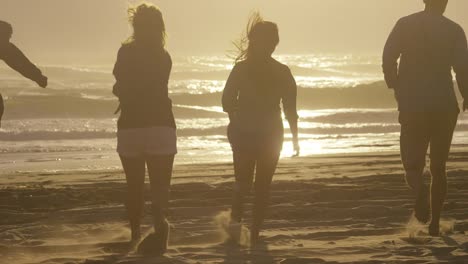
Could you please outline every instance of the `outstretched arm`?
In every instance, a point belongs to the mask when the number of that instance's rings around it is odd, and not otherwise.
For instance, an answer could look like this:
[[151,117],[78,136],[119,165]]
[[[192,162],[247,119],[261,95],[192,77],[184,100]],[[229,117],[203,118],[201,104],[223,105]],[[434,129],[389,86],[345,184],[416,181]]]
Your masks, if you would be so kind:
[[383,71],[386,83],[388,88],[393,89],[397,88],[398,82],[398,60],[401,54],[401,50],[400,27],[400,22],[398,22],[390,34],[384,48],[383,57]]
[[463,111],[468,110],[468,55],[467,40],[464,31],[460,27],[460,29],[455,46],[454,53],[453,64],[453,68],[456,74],[456,78],[457,82],[460,92],[464,99],[463,106]]
[[282,100],[283,104],[283,108],[286,118],[288,121],[292,135],[293,144],[294,152],[294,156],[300,156],[300,148],[298,134],[298,125],[297,102],[297,85],[295,80],[289,68],[287,74],[288,78],[287,83],[287,87],[283,96]]
[[14,45],[15,44],[10,43],[5,50],[5,54],[4,54],[3,58],[6,64],[21,74],[25,77],[31,80],[36,82],[40,87],[45,88],[47,85],[48,80],[36,66],[25,56],[21,50]]

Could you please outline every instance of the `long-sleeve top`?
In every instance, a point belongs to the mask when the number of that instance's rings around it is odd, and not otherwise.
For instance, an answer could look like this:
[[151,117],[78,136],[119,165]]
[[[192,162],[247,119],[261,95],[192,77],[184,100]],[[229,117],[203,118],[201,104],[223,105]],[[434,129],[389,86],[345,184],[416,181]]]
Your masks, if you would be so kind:
[[455,72],[458,86],[463,97],[468,100],[468,52],[466,35],[460,26],[446,17],[426,11],[422,11],[403,18],[399,20],[388,38],[383,55],[383,70],[388,88],[394,88],[400,111],[414,112],[457,111],[458,105],[453,83],[452,68]]
[[297,95],[297,88],[295,80],[289,68],[273,59],[261,62],[256,62],[247,60],[237,63],[234,67],[228,79],[223,93],[222,102],[224,111],[235,114],[240,126],[253,131],[268,130],[272,121],[281,120],[281,101],[285,115],[288,120],[293,120],[298,118],[296,105]]
[[168,95],[168,83],[172,65],[172,61],[168,52],[163,49],[149,49],[144,47],[140,47],[135,43],[129,43],[122,46],[119,51],[117,61],[115,65],[113,73],[116,79],[113,92],[119,99],[120,103],[121,113],[118,123],[118,129],[140,128],[144,128],[160,126],[167,127],[176,127],[174,117],[172,110],[172,102]]
[[21,74],[25,77],[36,82],[38,82],[43,76],[41,72],[23,53],[23,52],[12,43],[8,43],[4,45],[0,45],[0,59],[4,61],[10,67]]

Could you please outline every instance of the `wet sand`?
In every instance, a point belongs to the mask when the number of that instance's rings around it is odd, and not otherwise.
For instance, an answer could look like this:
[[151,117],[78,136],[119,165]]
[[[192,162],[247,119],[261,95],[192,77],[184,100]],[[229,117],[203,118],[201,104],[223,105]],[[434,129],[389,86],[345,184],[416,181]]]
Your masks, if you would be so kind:
[[[468,263],[468,152],[458,152],[451,155],[449,166],[449,193],[442,222],[443,236],[439,238],[428,237],[426,228],[412,220],[412,197],[404,182],[401,163],[397,154],[371,154],[304,157],[283,160],[279,166],[272,189],[272,205],[260,242],[256,247],[251,248],[233,243],[221,227],[226,220],[231,198],[233,178],[231,164],[210,164],[177,166],[175,170],[169,216],[172,225],[170,247],[166,256],[158,258],[146,258],[132,253],[128,243],[129,235],[124,205],[126,185],[121,171],[99,171],[39,174],[23,174],[4,176],[0,181],[0,263],[86,263],[90,264],[131,263],[271,263],[293,264],[314,263]],[[148,191],[146,192],[147,201],[143,227],[150,231],[151,217]]]

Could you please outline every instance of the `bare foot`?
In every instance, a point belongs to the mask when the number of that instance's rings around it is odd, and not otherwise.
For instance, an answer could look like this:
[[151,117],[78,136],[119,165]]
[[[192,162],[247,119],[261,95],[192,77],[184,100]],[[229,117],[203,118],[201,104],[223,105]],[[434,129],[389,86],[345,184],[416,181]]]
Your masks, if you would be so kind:
[[169,224],[166,220],[157,228],[155,226],[155,232],[150,234],[144,238],[142,242],[138,245],[137,252],[145,256],[162,256],[167,250],[168,245],[169,229]]
[[429,222],[430,218],[430,194],[429,189],[427,185],[423,185],[420,191],[415,203],[414,214],[417,220],[422,223],[425,224]]
[[136,245],[141,239],[141,234],[140,227],[139,225],[137,226],[132,226],[131,229],[131,243]]
[[227,227],[227,232],[230,238],[235,241],[239,242],[241,239],[242,227],[242,223],[235,221],[231,221]]
[[259,235],[260,231],[259,228],[253,227],[252,226],[250,237],[250,242],[251,246],[255,246],[258,242],[259,241],[260,233]]
[[433,237],[439,237],[440,235],[440,227],[438,223],[431,223],[429,227],[429,235]]

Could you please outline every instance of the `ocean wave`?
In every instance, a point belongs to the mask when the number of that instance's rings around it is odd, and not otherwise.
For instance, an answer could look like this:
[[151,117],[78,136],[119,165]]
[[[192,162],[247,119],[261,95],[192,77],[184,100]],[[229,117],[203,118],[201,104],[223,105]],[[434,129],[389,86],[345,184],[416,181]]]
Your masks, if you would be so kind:
[[[5,119],[50,118],[106,118],[115,117],[113,114],[118,105],[118,99],[111,94],[111,85],[106,89],[79,88],[69,89],[62,88],[57,90],[53,87],[48,89],[11,87],[2,89],[6,102]],[[346,88],[342,87],[316,89],[298,87],[297,109],[314,111],[331,109],[338,113],[343,109],[360,109],[367,111],[367,115],[382,118],[387,122],[395,119],[394,114],[368,112],[371,109],[396,109],[396,101],[392,90],[388,89],[383,81]],[[173,102],[176,118],[197,118],[218,117],[225,116],[220,111],[222,94],[221,90],[224,83],[220,81],[205,82],[194,82],[192,88],[186,87],[190,82],[185,83],[170,95]],[[328,119],[314,118],[321,122],[340,122],[357,118],[360,122],[362,117],[356,115],[342,114],[326,117]],[[1,82],[1,88],[5,82]],[[218,110],[213,111],[214,107]]]
[[318,123],[341,124],[345,124],[350,122],[357,123],[372,123],[370,122],[387,124],[392,123],[398,123],[398,112],[393,109],[344,109],[341,111],[330,111],[326,112],[316,111],[318,113],[316,115],[308,116],[309,115],[302,116],[300,111],[301,121],[305,121]]
[[[45,140],[71,140],[94,139],[107,139],[116,137],[116,132],[109,130],[93,130],[89,131],[71,130],[64,131],[54,130],[36,130],[32,131],[0,131],[0,141],[22,141]],[[314,124],[310,127],[300,127],[300,133],[305,134],[326,135],[349,134],[383,133],[399,132],[399,125],[395,124],[382,125],[378,124],[353,124],[341,125],[319,124]],[[179,137],[203,136],[222,136],[226,135],[227,128],[226,125],[220,125],[202,128],[191,128],[189,127],[178,129],[177,133]],[[286,134],[290,132],[285,129]],[[464,129],[468,128],[466,125]]]
[[[311,54],[304,54],[300,55],[282,55],[276,56],[277,59],[289,66],[301,85],[310,88],[320,88],[338,86],[347,87],[382,79],[380,65],[380,58],[375,56],[335,55]],[[217,81],[222,82],[226,80],[234,64],[233,59],[223,56],[203,56],[173,57],[174,64],[170,82],[172,87],[176,90],[183,87],[183,83],[192,80],[203,82]],[[113,65],[86,66],[78,65],[47,65],[40,68],[48,76],[52,84],[58,87],[72,88],[82,86],[97,89],[104,89],[112,84],[114,80],[112,73]],[[6,67],[0,67],[0,73],[1,79],[15,79],[19,80],[23,78]],[[201,88],[209,93],[214,86],[219,92],[219,85],[206,85],[213,87],[209,89]],[[183,91],[189,93],[194,92],[189,89]]]
[[112,138],[116,137],[116,133],[107,131],[30,131],[12,132],[8,132],[0,131],[0,141],[23,141],[46,140],[70,140],[93,139],[101,139]]

